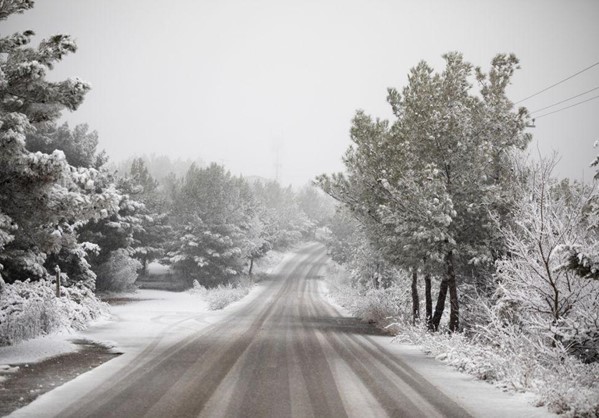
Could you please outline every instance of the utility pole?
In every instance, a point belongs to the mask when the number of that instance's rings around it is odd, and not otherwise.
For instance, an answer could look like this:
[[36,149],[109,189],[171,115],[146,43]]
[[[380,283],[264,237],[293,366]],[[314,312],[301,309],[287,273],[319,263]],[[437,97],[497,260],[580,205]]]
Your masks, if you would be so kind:
[[274,162],[275,180],[280,183],[281,165],[281,140],[280,138],[275,140],[273,144]]

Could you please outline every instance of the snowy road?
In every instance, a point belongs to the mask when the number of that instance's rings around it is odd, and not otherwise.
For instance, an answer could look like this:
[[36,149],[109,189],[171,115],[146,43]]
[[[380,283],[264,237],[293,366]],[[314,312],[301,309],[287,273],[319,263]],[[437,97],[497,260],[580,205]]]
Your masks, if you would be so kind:
[[[344,317],[322,297],[320,274],[326,260],[323,247],[316,244],[307,247],[285,261],[263,291],[240,308],[171,345],[151,344],[125,366],[102,376],[102,367],[98,368],[97,384],[81,391],[71,390],[72,397],[65,398],[64,393],[68,393],[68,384],[63,388],[60,406],[50,394],[46,400],[52,407],[45,410],[49,414],[64,417],[195,417],[200,416],[289,417],[375,417],[379,416],[424,417],[462,417],[471,415],[465,409],[453,401],[381,344],[374,329],[353,319]],[[17,412],[15,416],[37,416],[44,404],[43,396],[41,402]]]

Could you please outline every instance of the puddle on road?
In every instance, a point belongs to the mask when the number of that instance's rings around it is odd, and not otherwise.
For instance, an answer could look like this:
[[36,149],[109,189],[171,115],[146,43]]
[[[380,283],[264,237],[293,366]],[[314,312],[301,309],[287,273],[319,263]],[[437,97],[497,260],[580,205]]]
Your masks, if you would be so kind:
[[0,381],[0,416],[5,416],[30,403],[39,396],[108,361],[121,354],[113,352],[109,347],[86,340],[75,340],[72,342],[80,347],[78,351],[50,358],[38,363],[14,364],[19,369],[3,376],[5,380]]

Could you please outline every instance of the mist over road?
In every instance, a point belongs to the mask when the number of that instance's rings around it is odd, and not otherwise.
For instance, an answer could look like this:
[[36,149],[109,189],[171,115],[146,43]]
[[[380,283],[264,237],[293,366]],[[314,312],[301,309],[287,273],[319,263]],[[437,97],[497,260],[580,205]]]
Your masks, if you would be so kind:
[[404,417],[469,416],[467,412],[368,336],[377,332],[374,328],[352,318],[344,317],[322,297],[319,288],[327,256],[322,245],[314,244],[304,248],[286,262],[266,285],[266,289],[248,304],[220,321],[178,343],[161,356],[123,369],[86,398],[69,407],[59,415],[66,417],[192,417],[201,416],[288,417],[399,416]]

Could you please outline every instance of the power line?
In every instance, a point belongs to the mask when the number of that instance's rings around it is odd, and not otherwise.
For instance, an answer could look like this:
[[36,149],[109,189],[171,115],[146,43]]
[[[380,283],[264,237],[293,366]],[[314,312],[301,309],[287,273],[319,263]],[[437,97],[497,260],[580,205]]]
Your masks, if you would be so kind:
[[533,114],[545,110],[563,103],[571,100],[575,98],[579,97],[596,90],[599,89],[599,86],[589,90],[571,97],[555,103],[551,105],[538,109],[532,112],[529,113]]
[[599,98],[599,95],[593,97],[583,101],[574,104],[557,110],[550,112],[534,118],[534,120],[565,110],[579,105],[596,99]]
[[544,92],[558,85],[563,83],[580,74],[598,65],[599,65],[599,62],[597,62],[587,67],[568,77],[559,81],[558,82],[547,87],[521,100],[515,103],[516,104],[522,103],[523,102]]

